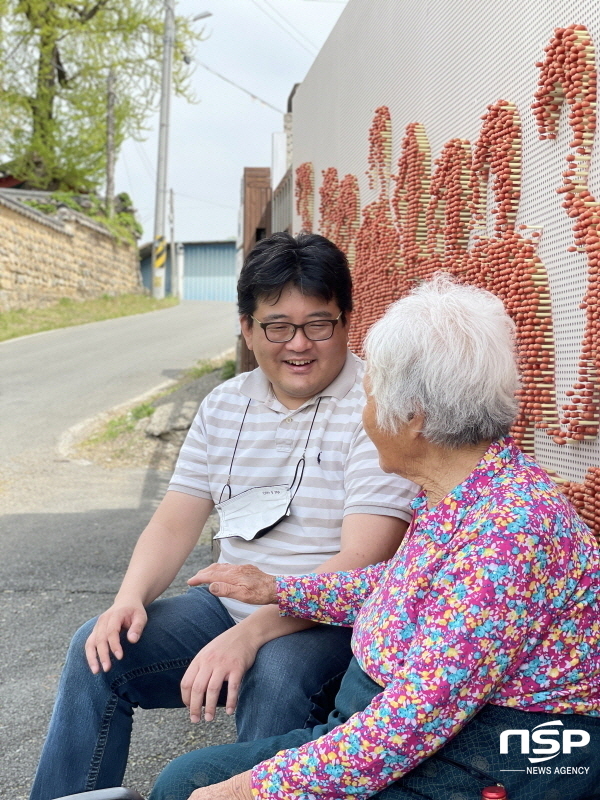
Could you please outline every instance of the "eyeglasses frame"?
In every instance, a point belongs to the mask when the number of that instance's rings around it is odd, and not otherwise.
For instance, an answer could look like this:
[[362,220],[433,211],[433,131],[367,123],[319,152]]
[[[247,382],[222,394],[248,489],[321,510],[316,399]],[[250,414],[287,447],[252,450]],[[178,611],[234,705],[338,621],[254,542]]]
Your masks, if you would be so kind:
[[[288,343],[294,339],[297,333],[298,329],[301,329],[303,334],[307,340],[316,342],[323,341],[327,341],[332,338],[337,325],[344,312],[341,311],[336,319],[320,319],[310,321],[300,325],[285,321],[274,321],[265,323],[258,320],[253,315],[249,315],[251,319],[255,321],[262,329],[265,334],[266,339],[271,343],[278,344]],[[331,334],[324,339],[311,339],[304,330],[306,326],[316,322],[322,322],[323,320],[332,324]],[[275,325],[280,325],[282,324],[291,325],[294,329],[293,333],[290,338],[283,341],[279,341],[275,342],[268,338],[267,327]]]

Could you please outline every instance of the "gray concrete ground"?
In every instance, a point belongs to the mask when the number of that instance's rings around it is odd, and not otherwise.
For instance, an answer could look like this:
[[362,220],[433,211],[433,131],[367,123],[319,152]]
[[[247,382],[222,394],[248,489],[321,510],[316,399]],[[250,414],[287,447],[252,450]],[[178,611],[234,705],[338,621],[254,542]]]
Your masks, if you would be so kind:
[[[164,493],[169,473],[137,468],[107,470],[97,466],[69,460],[57,454],[57,443],[67,428],[149,389],[200,358],[214,356],[232,345],[234,311],[230,305],[196,303],[146,315],[67,329],[0,345],[0,579],[0,797],[15,800],[26,798],[49,718],[58,677],[71,634],[83,621],[105,609],[116,591],[135,540]],[[164,711],[136,711],[132,749],[126,783],[146,794],[162,765],[189,749],[232,739],[232,721],[223,714],[213,724],[190,725],[184,709]],[[183,591],[186,578],[211,560],[209,545],[198,546],[169,591]]]

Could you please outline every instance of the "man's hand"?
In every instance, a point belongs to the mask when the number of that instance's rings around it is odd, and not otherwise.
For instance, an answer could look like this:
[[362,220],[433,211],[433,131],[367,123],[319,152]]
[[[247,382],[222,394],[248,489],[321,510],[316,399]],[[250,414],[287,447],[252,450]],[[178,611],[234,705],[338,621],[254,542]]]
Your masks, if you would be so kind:
[[228,681],[226,712],[231,715],[236,708],[240,686],[243,676],[254,663],[260,644],[254,643],[243,627],[237,626],[221,634],[199,652],[189,666],[181,682],[181,691],[183,702],[189,709],[191,722],[200,722],[202,705],[205,709],[204,717],[206,721],[213,721],[217,704],[223,682]]
[[251,787],[251,770],[235,776],[226,781],[206,787],[197,789],[190,795],[189,800],[253,800],[253,795]]
[[86,657],[90,668],[93,674],[99,673],[101,668],[106,672],[110,671],[111,665],[110,653],[112,652],[117,659],[122,659],[123,655],[120,639],[121,630],[127,630],[127,638],[130,643],[137,643],[147,622],[147,614],[142,602],[123,603],[116,601],[113,605],[99,617],[93,630],[86,642],[85,649]]
[[202,570],[186,582],[191,585],[209,584],[208,588],[211,593],[218,597],[227,597],[251,604],[277,604],[276,581],[274,576],[266,574],[254,566],[248,565],[214,564]]

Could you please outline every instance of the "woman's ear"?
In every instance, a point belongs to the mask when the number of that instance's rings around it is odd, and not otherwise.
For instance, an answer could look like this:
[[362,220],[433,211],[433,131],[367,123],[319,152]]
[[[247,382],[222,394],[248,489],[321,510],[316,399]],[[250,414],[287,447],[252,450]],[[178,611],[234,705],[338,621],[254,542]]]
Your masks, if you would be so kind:
[[412,439],[416,439],[421,436],[424,424],[424,415],[421,413],[415,413],[408,421],[406,430],[408,434]]

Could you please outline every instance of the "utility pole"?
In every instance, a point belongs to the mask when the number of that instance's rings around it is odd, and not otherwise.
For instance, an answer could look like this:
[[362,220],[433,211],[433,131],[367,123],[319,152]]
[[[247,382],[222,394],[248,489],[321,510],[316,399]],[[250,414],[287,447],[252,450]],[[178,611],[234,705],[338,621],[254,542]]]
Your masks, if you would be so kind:
[[114,110],[116,97],[115,92],[115,74],[112,66],[109,70],[107,80],[107,127],[106,180],[106,213],[109,218],[114,217],[114,194],[115,150],[115,117]]
[[169,226],[171,275],[171,294],[175,296],[179,296],[179,285],[178,264],[176,260],[176,252],[174,230],[174,193],[172,187],[169,192]]
[[[169,122],[172,75],[173,55],[175,36],[175,0],[165,0],[165,13],[160,112],[159,117],[159,134],[157,175],[155,209],[154,236],[152,256],[152,289],[154,298],[161,299],[165,297],[165,274],[166,252],[165,222],[167,199],[167,165]],[[205,11],[193,17],[192,21],[212,16],[211,12]]]
[[175,0],[165,0],[165,14],[163,48],[161,92],[159,123],[157,179],[156,188],[154,232],[152,259],[152,289],[154,298],[161,299],[165,297],[165,273],[166,251],[165,228],[168,139],[172,75],[172,68],[175,31]]

